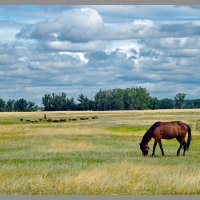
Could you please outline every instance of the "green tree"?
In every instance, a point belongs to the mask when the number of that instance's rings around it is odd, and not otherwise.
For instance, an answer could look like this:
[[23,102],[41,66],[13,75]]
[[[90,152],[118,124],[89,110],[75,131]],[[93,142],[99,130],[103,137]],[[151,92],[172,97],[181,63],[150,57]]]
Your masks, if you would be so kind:
[[68,110],[69,110],[68,103],[69,103],[66,97],[67,95],[63,92],[60,94],[56,94],[52,93],[52,95],[48,94],[45,94],[43,98],[42,96],[42,102],[44,106],[45,110],[55,111]]
[[[53,111],[70,110],[76,110],[78,106],[76,104],[74,100],[74,98],[69,99],[65,93],[63,92],[60,94],[54,94],[54,92],[51,96],[50,94],[45,94],[43,98],[42,96],[42,102],[46,111]],[[85,109],[85,101],[89,100],[84,96],[83,100],[84,104],[83,102],[84,107],[81,109]],[[82,99],[81,100],[82,102]]]
[[68,99],[67,97],[66,104],[66,110],[76,110],[76,105],[74,99],[75,98]]
[[150,96],[150,95],[146,89],[147,88],[137,87],[135,88],[131,88],[131,96],[130,94],[131,98],[131,105],[130,109],[137,110],[141,110],[148,109],[151,97]]
[[174,107],[174,103],[172,99],[165,98],[165,99],[160,100],[160,107],[159,105],[160,109],[173,109]]
[[0,98],[0,112],[6,111],[5,110],[5,106],[6,104],[4,100]]
[[182,107],[183,109],[184,101],[186,94],[182,93],[177,93],[174,99],[175,101],[175,108],[181,109]]
[[105,98],[106,96],[104,91],[100,90],[101,91],[97,92],[94,98],[95,100],[95,109],[98,110],[105,110]]
[[90,106],[90,102],[89,98],[85,96],[82,94],[80,94],[77,99],[80,103],[78,105],[78,109],[81,110],[89,110]]
[[124,90],[120,89],[113,89],[111,92],[111,104],[110,106],[111,110],[124,110]]
[[88,104],[89,108],[89,110],[95,110],[95,102],[93,100],[89,100]]
[[42,102],[44,106],[45,111],[49,111],[53,110],[52,105],[52,98],[50,94],[45,94],[43,98],[42,96]]
[[132,106],[132,102],[131,104],[132,100],[131,90],[132,89],[128,88],[126,90],[125,88],[123,100],[124,102],[124,109],[126,110],[130,110]]
[[149,104],[148,108],[151,109],[159,109],[160,107],[160,101],[156,98],[152,98],[154,97],[150,98]]
[[95,105],[98,111],[99,110],[120,110],[124,109],[129,110],[135,109],[137,110],[148,109],[150,102],[151,98],[149,94],[145,88],[139,87],[135,87],[137,88],[117,89],[108,90],[104,91],[100,90],[95,96]]
[[33,111],[37,111],[38,107],[34,102],[29,101],[27,107],[26,111],[31,111],[29,112]]
[[15,111],[14,107],[15,101],[14,99],[9,99],[6,104],[6,111],[10,112]]
[[52,95],[52,99],[51,104],[54,111],[58,111],[65,110],[66,104],[66,97],[65,93],[63,93],[56,95],[53,93]]
[[200,108],[200,99],[194,99],[194,108]]
[[15,111],[24,112],[22,111],[27,111],[28,109],[28,103],[25,99],[21,98],[22,99],[17,100],[14,105],[14,106]]

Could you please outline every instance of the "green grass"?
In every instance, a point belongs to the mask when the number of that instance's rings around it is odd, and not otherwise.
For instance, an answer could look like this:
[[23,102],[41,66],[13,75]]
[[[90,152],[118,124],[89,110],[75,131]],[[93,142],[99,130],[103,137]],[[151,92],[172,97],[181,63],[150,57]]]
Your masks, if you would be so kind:
[[141,131],[146,132],[144,131],[148,129],[148,126],[117,126],[115,127],[111,127],[107,128],[108,131],[117,132],[134,132],[132,133],[139,131]]
[[[198,127],[200,110],[192,110],[185,112],[177,110],[169,111],[113,112],[97,112],[93,113],[89,112],[55,112],[48,113],[48,116],[55,117],[88,116],[97,115],[98,119],[94,120],[58,123],[53,123],[41,122],[34,124],[18,121],[21,117],[26,118],[32,118],[36,119],[41,117],[42,113],[0,113],[0,194],[200,194],[200,151],[199,147],[200,139],[200,131]],[[139,147],[139,142],[149,126],[156,121],[177,120],[180,118],[192,126],[192,133],[193,137],[190,148],[185,157],[176,157],[176,152],[179,146],[177,140],[163,140],[163,146],[166,156],[162,158],[159,146],[156,149],[156,157],[149,156],[143,157]],[[153,139],[149,144],[151,150],[153,145]]]

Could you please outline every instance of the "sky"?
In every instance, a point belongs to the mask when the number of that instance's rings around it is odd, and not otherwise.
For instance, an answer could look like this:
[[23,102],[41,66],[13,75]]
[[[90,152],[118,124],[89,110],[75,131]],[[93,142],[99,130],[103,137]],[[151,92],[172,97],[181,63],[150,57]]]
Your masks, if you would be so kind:
[[24,98],[41,106],[43,94],[48,94],[65,92],[69,98],[76,98],[82,93],[92,99],[100,89],[104,90],[118,88],[145,87],[151,96],[159,98],[174,98],[176,93],[183,92],[188,99],[200,98],[200,7],[196,6],[154,5],[78,5],[74,6],[66,5],[59,6],[53,5],[0,5],[0,98],[6,100]]

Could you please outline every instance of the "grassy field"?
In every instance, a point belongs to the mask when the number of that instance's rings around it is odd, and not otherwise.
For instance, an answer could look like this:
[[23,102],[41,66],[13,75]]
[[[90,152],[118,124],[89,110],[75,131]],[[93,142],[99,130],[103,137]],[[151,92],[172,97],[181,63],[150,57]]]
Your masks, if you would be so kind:
[[[43,121],[36,123],[25,122],[28,119],[35,120],[43,117],[44,112],[22,113],[0,113],[0,194],[200,194],[200,110],[159,110],[155,111],[128,111],[94,112],[90,111],[84,112],[45,112],[48,118],[64,118],[68,121],[56,123]],[[163,140],[163,146],[166,156],[163,158],[158,145],[156,151],[156,157],[147,156],[143,157],[139,147],[139,143],[147,129],[156,121],[170,121],[173,120],[179,120],[189,124],[192,129],[192,140],[190,150],[186,152],[186,157],[176,157],[176,152],[180,144],[175,140]],[[90,120],[80,120],[79,117],[90,117]],[[67,119],[77,117],[78,121],[70,121]],[[149,145],[152,150],[153,140],[151,140]],[[98,116],[98,119],[91,119],[92,116]],[[23,117],[23,121],[19,120]]]

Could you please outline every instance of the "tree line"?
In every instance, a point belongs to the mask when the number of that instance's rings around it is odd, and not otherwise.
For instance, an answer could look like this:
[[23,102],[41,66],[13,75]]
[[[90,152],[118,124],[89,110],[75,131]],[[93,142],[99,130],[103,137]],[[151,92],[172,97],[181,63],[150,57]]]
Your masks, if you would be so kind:
[[22,98],[18,99],[19,100],[9,99],[7,102],[5,101],[1,98],[0,99],[0,112],[5,112],[3,111],[10,112],[23,112],[34,111],[38,110],[38,107],[34,102],[28,101]]
[[160,99],[151,96],[147,89],[142,87],[135,87],[130,88],[122,89],[119,88],[107,90],[99,90],[95,95],[93,101],[86,96],[81,93],[78,97],[76,102],[74,98],[67,98],[67,95],[65,93],[57,94],[45,94],[42,98],[42,102],[44,106],[44,110],[50,111],[73,110],[97,110],[101,111],[110,110],[134,110],[157,109],[179,109],[200,108],[200,99],[189,100],[185,100],[186,94],[182,93],[177,93],[173,99],[168,98]]
[[[77,99],[67,97],[66,93],[63,92],[59,94],[45,94],[42,98],[43,110],[48,111],[59,111],[82,110],[97,110],[101,111],[110,110],[134,110],[157,109],[179,109],[200,108],[200,99],[189,100],[185,100],[186,94],[182,93],[177,93],[173,99],[168,98],[160,99],[151,96],[147,89],[142,87],[135,87],[130,88],[122,89],[119,88],[107,90],[99,90],[95,95],[93,100],[89,99],[86,95],[80,94]],[[2,99],[0,99],[0,111],[33,111],[38,110],[38,106],[33,102],[27,101],[24,99],[14,100],[10,100],[6,102]]]

